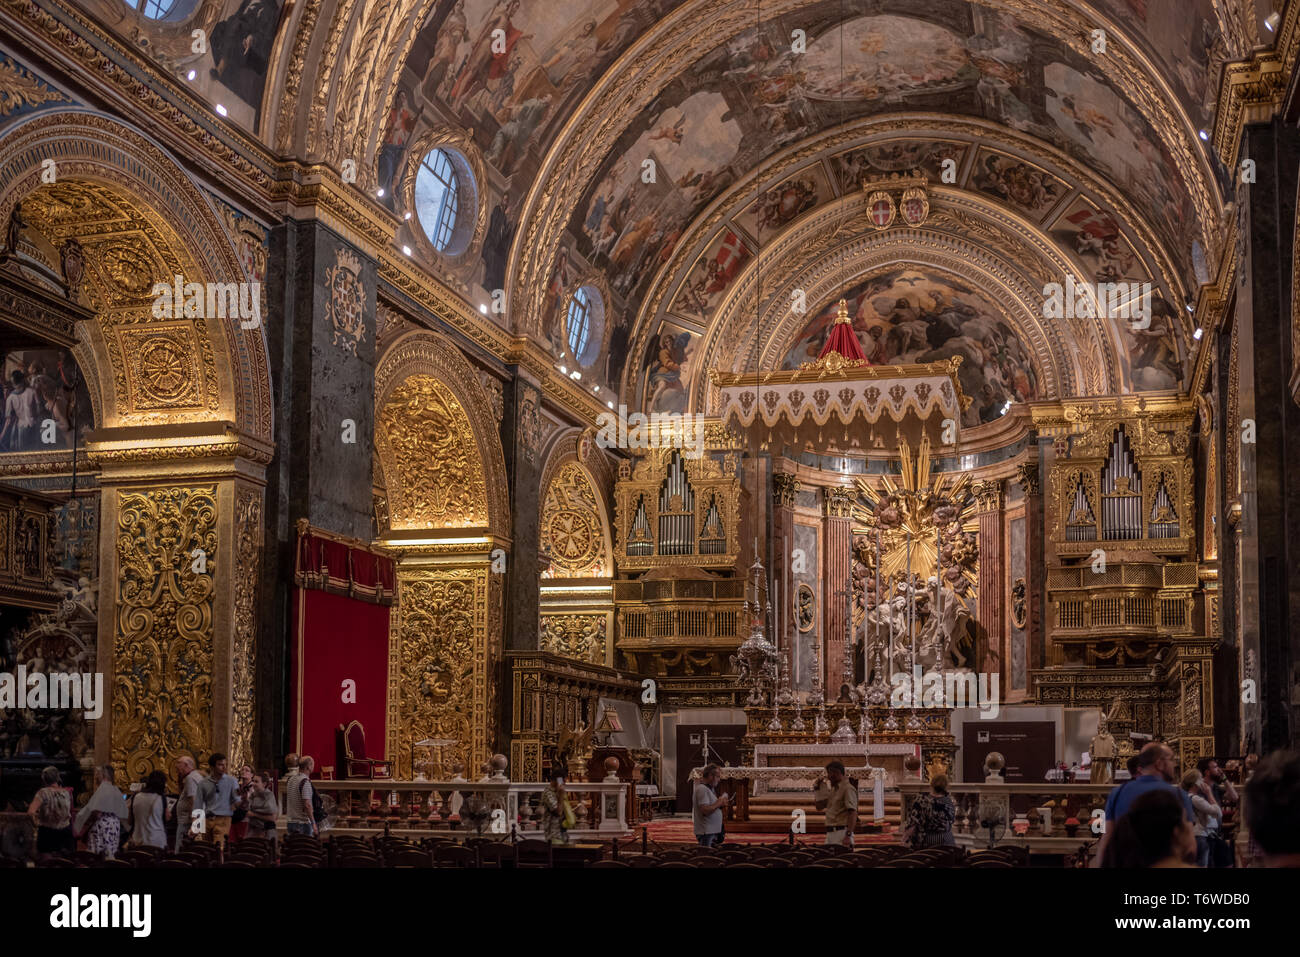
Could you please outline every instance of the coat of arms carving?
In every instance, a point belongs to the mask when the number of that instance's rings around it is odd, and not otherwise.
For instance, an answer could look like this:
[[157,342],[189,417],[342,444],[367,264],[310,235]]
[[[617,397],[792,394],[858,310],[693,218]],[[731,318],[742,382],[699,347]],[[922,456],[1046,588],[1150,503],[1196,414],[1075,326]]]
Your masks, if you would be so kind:
[[336,264],[326,269],[325,278],[330,295],[326,308],[326,315],[333,327],[332,343],[355,355],[365,336],[365,291],[360,279],[361,263],[357,256],[348,249],[337,249],[336,254]]

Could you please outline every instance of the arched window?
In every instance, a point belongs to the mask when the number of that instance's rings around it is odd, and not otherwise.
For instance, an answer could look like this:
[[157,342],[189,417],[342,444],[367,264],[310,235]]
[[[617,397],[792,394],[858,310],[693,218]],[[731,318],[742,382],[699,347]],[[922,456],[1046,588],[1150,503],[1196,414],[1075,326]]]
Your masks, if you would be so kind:
[[604,304],[600,293],[592,284],[578,287],[570,301],[566,318],[566,338],[571,354],[581,366],[590,366],[599,355],[604,329]]
[[439,148],[431,151],[422,160],[416,177],[415,192],[416,213],[426,234],[437,251],[446,252],[451,244],[456,228],[459,209],[458,191],[460,187],[459,177],[448,152]]

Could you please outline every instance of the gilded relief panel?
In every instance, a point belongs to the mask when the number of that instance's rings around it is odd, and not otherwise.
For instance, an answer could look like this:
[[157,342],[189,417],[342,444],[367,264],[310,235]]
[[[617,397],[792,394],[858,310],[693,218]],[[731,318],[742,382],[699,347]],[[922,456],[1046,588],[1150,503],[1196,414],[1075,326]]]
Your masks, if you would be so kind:
[[184,753],[200,759],[213,748],[214,582],[218,561],[216,485],[119,490],[116,538],[117,583],[113,630],[112,736],[111,760],[132,782],[156,769],[170,774],[173,760]]
[[551,564],[541,577],[597,577],[609,574],[611,569],[609,557],[606,553],[604,523],[594,489],[584,468],[575,461],[562,466],[547,488],[541,516],[541,533],[544,547],[550,555]]
[[431,375],[413,375],[394,388],[378,416],[376,440],[387,483],[389,515],[392,528],[486,527],[489,523],[487,496],[483,465],[466,411],[450,388]]
[[237,768],[244,763],[251,763],[254,757],[255,723],[254,697],[255,691],[256,628],[263,535],[262,497],[260,489],[242,488],[237,493],[235,519],[236,555],[234,599],[233,603],[234,621],[232,664],[232,713],[229,754],[230,766]]
[[390,673],[388,709],[388,755],[396,764],[395,777],[410,779],[412,743],[427,738],[447,738],[457,742],[442,751],[445,765],[460,761],[471,771],[488,758],[493,743],[489,727],[489,686],[496,660],[496,650],[489,638],[490,597],[489,565],[466,566],[398,567],[397,619],[390,635]]

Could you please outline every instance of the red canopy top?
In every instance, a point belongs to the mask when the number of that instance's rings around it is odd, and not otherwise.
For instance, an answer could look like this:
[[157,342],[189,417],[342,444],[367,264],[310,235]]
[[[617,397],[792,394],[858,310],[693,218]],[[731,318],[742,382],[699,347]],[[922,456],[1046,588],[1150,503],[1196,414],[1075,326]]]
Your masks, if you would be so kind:
[[846,300],[840,299],[838,306],[838,312],[829,336],[818,358],[825,358],[830,352],[837,352],[846,359],[864,361],[866,357],[853,331],[851,319],[848,317]]

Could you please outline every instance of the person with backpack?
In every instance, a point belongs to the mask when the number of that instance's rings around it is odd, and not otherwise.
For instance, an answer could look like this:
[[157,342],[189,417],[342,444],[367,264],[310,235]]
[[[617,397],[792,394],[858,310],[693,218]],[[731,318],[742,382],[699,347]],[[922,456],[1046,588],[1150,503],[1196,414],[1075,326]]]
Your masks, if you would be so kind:
[[197,809],[206,812],[204,802],[200,794],[205,777],[196,767],[194,759],[188,755],[177,759],[175,763],[180,792],[174,811],[176,825],[174,850],[180,852],[185,836],[190,833],[193,826],[194,816],[193,812]]
[[304,755],[299,760],[297,772],[290,775],[285,784],[285,807],[288,833],[293,834],[318,835],[318,821],[317,806],[320,799],[310,781],[310,775],[314,768],[314,758]]
[[71,789],[61,785],[61,774],[55,766],[47,766],[41,771],[42,786],[37,792],[27,811],[37,828],[36,850],[39,855],[64,853],[75,852],[75,840],[72,828],[72,804]]

